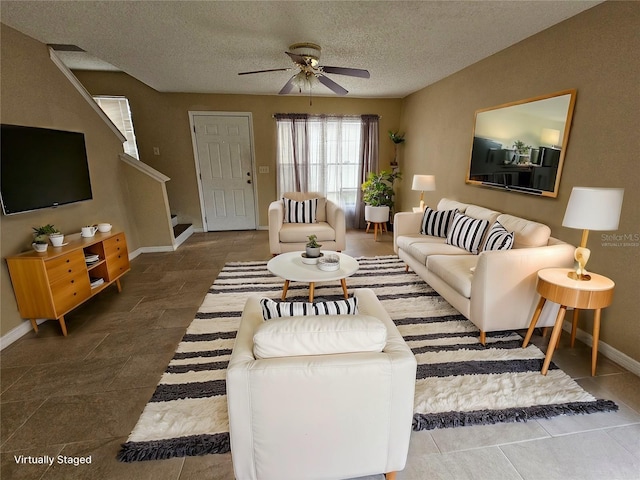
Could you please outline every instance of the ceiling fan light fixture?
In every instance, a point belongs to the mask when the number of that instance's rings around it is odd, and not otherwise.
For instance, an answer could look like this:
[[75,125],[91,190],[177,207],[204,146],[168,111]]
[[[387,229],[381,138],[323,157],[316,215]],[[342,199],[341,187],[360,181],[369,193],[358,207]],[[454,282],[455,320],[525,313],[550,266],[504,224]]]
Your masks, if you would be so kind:
[[292,81],[293,85],[301,91],[310,90],[319,83],[317,78],[315,74],[302,70],[297,74],[293,77]]

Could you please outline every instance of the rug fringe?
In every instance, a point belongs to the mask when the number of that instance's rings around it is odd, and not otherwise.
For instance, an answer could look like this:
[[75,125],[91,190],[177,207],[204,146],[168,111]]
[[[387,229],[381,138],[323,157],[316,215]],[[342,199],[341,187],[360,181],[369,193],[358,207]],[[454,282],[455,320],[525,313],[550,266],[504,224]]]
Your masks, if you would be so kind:
[[463,426],[493,424],[497,423],[522,422],[533,419],[551,418],[556,416],[618,411],[619,406],[612,401],[599,399],[592,402],[574,402],[562,404],[556,404],[498,410],[488,410],[465,412],[457,411],[433,414],[414,414],[413,427],[414,431]]
[[128,463],[139,461],[156,460],[161,460],[175,457],[196,456],[211,454],[221,454],[230,452],[230,442],[229,433],[218,433],[220,434],[190,436],[153,441],[127,442],[123,444],[121,449],[117,455],[117,460],[121,462]]

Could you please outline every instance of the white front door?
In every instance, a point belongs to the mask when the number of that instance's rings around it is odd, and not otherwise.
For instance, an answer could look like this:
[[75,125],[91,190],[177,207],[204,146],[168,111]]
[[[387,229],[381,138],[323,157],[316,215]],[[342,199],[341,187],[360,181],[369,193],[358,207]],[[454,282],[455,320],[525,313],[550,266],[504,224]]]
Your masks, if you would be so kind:
[[203,213],[203,226],[205,231],[238,230],[256,229],[256,212],[253,179],[254,175],[253,160],[253,150],[251,128],[251,115],[247,113],[190,112],[200,192],[201,206]]

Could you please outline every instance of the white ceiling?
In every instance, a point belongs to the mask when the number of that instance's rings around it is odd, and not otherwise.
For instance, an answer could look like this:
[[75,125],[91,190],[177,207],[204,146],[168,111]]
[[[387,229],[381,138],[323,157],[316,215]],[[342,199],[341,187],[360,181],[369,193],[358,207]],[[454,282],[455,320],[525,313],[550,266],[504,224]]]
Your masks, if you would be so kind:
[[[3,0],[0,4],[2,22],[44,43],[77,45],[88,53],[60,53],[71,68],[90,69],[116,68],[123,71],[159,91],[250,94],[276,94],[291,76],[290,71],[238,76],[238,72],[289,67],[291,63],[284,51],[295,42],[314,42],[322,46],[320,65],[369,69],[371,79],[327,75],[357,97],[403,97],[602,2],[577,0],[445,1],[159,1],[146,0],[132,1],[35,1]],[[314,88],[314,95],[332,95],[325,86]]]

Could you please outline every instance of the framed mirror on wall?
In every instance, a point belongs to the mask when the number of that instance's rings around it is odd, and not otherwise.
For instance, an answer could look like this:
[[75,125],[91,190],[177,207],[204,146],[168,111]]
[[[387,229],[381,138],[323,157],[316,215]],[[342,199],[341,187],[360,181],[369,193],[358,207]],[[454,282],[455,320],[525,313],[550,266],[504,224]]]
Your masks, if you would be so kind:
[[557,197],[560,179],[565,156],[576,98],[576,89],[571,89],[476,111],[469,166],[466,183],[549,197]]

